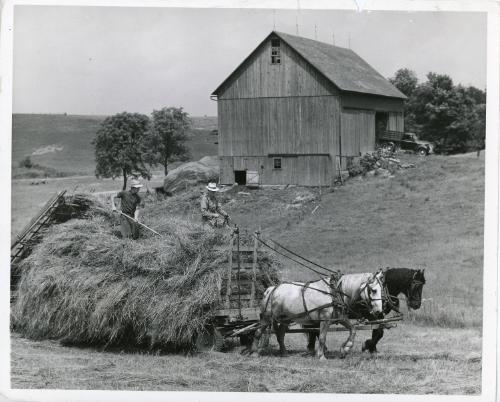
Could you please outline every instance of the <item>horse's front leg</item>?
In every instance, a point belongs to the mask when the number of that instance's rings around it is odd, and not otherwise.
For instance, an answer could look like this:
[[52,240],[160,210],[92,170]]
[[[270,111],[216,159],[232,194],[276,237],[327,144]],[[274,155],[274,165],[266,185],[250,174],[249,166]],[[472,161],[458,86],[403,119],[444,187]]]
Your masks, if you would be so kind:
[[379,340],[383,337],[384,331],[381,327],[376,329],[372,330],[372,338],[365,341],[362,347],[362,351],[368,350],[371,354],[377,352],[377,347],[376,347]]
[[355,325],[352,324],[349,319],[346,318],[338,322],[342,325],[347,329],[348,329],[350,333],[348,339],[343,344],[340,350],[341,354],[341,359],[342,357],[343,359],[353,346],[356,333],[356,329]]
[[326,359],[325,355],[326,349],[326,339],[329,327],[330,327],[330,321],[328,320],[324,320],[326,321],[321,321],[320,326],[319,336],[318,339],[319,343],[317,352],[317,356],[320,360],[324,360]]

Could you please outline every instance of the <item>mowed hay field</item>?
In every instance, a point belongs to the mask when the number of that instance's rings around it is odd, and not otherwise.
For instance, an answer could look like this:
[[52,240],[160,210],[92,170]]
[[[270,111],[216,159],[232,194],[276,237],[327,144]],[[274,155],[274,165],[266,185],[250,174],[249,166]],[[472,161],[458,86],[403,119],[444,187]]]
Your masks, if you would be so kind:
[[[274,337],[269,352],[258,359],[240,355],[240,346],[229,344],[226,353],[209,352],[190,355],[174,354],[159,355],[133,351],[64,347],[53,341],[31,341],[12,334],[12,388],[106,389],[198,391],[321,392],[351,393],[479,394],[481,381],[483,219],[484,215],[484,158],[469,154],[454,157],[399,155],[403,162],[415,163],[416,168],[398,171],[393,178],[370,176],[351,179],[333,192],[311,188],[267,188],[252,190],[235,188],[221,195],[226,209],[245,234],[261,228],[263,238],[272,239],[321,264],[348,272],[365,272],[388,266],[395,267],[426,268],[427,283],[424,288],[422,309],[409,315],[397,327],[386,331],[375,356],[361,352],[361,343],[370,334],[359,330],[352,353],[345,359],[339,359],[338,349],[347,336],[343,331],[328,335],[328,361],[319,363],[313,358],[304,356],[306,341],[302,334],[287,335],[285,339],[291,356],[279,358]],[[192,189],[161,202],[161,207],[171,215],[197,217],[201,187]],[[313,274],[285,260],[284,279],[303,280],[316,278]]]
[[[226,353],[214,352],[160,355],[128,350],[64,347],[53,341],[31,341],[12,334],[12,388],[110,389],[190,391],[322,392],[347,393],[479,394],[481,390],[481,343],[484,170],[484,158],[466,154],[457,157],[400,155],[402,161],[415,163],[416,168],[400,171],[392,178],[373,177],[355,178],[331,192],[314,188],[258,189],[235,188],[221,195],[226,209],[246,234],[260,228],[264,238],[271,238],[320,263],[347,272],[364,272],[387,266],[402,266],[426,269],[427,283],[424,288],[422,309],[409,315],[397,327],[386,331],[375,356],[361,352],[361,343],[370,333],[359,330],[352,353],[345,359],[339,359],[339,347],[348,335],[344,331],[328,335],[328,360],[322,364],[304,354],[306,341],[302,334],[289,335],[284,339],[291,354],[285,358],[279,357],[277,343],[273,337],[269,352],[258,359],[240,355],[241,347],[230,342]],[[150,208],[159,206],[169,214],[194,218],[197,214],[201,187],[174,196]],[[314,279],[315,275],[285,260],[284,279]]]

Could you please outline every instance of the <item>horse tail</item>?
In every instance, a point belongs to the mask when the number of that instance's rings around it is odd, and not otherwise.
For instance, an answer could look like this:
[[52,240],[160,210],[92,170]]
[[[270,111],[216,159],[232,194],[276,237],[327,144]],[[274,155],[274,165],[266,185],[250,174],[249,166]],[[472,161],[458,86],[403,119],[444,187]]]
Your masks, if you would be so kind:
[[270,308],[269,315],[272,315],[272,296],[274,292],[277,288],[279,286],[270,286],[265,290],[261,304],[260,318],[262,319],[264,314],[267,313],[268,307]]

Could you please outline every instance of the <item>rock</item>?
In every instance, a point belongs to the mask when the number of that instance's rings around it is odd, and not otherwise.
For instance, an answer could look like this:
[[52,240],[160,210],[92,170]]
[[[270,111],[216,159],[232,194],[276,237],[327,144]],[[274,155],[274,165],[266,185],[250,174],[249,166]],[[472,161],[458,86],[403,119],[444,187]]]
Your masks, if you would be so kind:
[[163,188],[165,192],[174,192],[184,189],[189,186],[195,185],[199,183],[207,183],[211,181],[217,182],[219,175],[219,158],[216,156],[206,156],[196,162],[188,162],[170,171],[164,181]]

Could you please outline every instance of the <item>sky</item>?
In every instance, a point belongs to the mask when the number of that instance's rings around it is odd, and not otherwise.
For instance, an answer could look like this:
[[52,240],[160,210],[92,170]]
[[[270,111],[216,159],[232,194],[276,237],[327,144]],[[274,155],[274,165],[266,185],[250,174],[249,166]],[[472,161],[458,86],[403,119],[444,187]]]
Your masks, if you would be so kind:
[[344,47],[350,47],[385,77],[391,77],[400,68],[406,67],[416,72],[421,82],[429,71],[450,75],[454,82],[486,89],[486,15],[479,13],[437,12],[362,12],[329,10],[212,9],[56,6],[23,6],[14,7],[14,40],[13,113],[57,113],[107,115],[127,111],[147,114],[167,106],[181,107],[192,116],[217,115],[217,105],[210,97],[211,93],[272,30],[303,36]]

